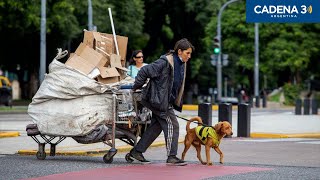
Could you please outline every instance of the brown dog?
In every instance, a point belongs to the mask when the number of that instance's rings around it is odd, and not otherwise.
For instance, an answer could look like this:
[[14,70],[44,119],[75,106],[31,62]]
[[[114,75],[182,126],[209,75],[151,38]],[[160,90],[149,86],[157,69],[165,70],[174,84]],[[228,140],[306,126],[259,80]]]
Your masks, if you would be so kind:
[[[219,147],[220,142],[224,136],[228,135],[229,136],[233,135],[232,128],[232,127],[229,122],[226,121],[220,122],[213,127],[214,126],[209,126],[209,127],[198,125],[197,127],[190,129],[190,123],[196,121],[199,123],[197,124],[202,124],[202,119],[199,117],[196,117],[192,118],[187,122],[186,129],[187,134],[186,134],[184,142],[185,147],[183,152],[182,155],[182,160],[184,160],[186,153],[192,144],[196,148],[197,154],[197,156],[199,160],[202,164],[212,165],[213,163],[211,162],[210,153],[210,148],[214,148],[214,149],[220,156],[220,162],[222,165],[223,161],[223,154]],[[203,161],[201,157],[201,144],[205,145],[206,157],[206,162]]]

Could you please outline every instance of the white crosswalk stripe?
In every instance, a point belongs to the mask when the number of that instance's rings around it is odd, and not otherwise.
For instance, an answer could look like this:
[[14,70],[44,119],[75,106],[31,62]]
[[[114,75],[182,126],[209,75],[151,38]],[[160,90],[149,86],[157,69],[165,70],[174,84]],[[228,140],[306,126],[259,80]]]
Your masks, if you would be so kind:
[[294,142],[298,143],[315,144],[320,144],[320,141],[318,140],[317,140],[310,138],[281,138],[277,139],[276,138],[272,139],[238,139],[234,141],[252,142]]
[[298,142],[296,143],[309,144],[320,144],[320,141],[308,141],[304,142]]

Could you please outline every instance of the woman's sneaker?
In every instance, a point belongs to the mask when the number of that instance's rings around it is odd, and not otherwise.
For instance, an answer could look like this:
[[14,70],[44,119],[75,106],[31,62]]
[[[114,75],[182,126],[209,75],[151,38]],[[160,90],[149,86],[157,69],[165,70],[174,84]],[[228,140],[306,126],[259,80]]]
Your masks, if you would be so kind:
[[167,165],[182,166],[184,166],[188,164],[184,161],[180,159],[173,155],[172,156],[168,156],[167,162],[166,160]]
[[131,155],[129,156],[139,161],[144,164],[148,164],[151,163],[151,162],[145,159],[142,153],[137,151],[133,148],[130,152],[129,154]]

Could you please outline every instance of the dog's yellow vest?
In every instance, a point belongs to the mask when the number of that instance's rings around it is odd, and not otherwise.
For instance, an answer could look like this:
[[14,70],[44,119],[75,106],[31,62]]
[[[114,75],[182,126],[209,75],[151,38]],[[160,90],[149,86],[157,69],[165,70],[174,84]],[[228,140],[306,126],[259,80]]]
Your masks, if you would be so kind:
[[219,146],[220,142],[218,139],[218,136],[215,130],[211,127],[197,126],[196,129],[196,134],[201,141],[205,144],[206,144],[208,136],[209,137],[213,139],[213,144],[214,142],[215,147]]

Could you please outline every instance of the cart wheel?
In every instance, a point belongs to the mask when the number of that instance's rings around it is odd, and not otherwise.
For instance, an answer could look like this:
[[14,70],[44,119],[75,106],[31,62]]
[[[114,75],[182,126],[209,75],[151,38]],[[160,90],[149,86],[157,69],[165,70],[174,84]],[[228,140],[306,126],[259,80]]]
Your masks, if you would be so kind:
[[108,154],[105,154],[103,157],[103,161],[107,164],[109,164],[113,162],[113,157],[108,156]]
[[44,160],[46,157],[46,153],[45,152],[41,153],[39,150],[36,154],[37,159],[40,160]]
[[127,155],[126,153],[125,159],[127,162],[132,163],[134,160],[130,157],[130,153],[128,153]]

